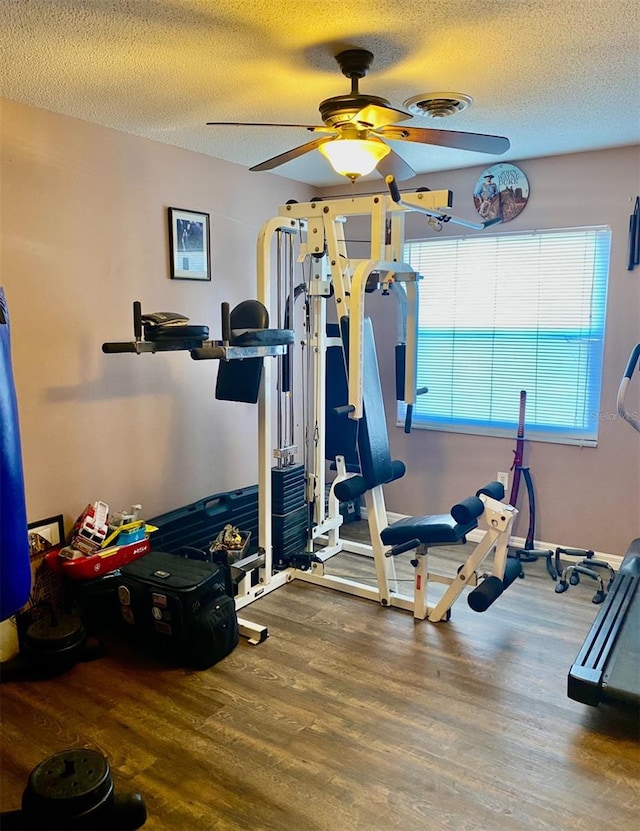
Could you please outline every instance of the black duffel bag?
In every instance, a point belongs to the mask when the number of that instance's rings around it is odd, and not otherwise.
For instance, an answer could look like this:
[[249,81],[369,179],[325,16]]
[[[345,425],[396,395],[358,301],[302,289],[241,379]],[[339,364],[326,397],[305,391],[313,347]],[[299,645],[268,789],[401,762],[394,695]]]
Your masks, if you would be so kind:
[[227,593],[228,582],[225,567],[220,564],[187,559],[160,551],[152,551],[121,569],[116,582],[120,616],[137,642],[151,649],[160,656],[196,669],[206,669],[223,659],[237,646],[239,639],[238,624],[234,601]]

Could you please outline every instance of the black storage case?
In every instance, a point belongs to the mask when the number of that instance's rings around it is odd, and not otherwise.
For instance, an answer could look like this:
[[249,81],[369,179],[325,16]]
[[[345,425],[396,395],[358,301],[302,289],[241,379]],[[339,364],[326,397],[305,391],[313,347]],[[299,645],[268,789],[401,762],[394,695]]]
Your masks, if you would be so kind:
[[[215,494],[183,507],[149,519],[148,523],[158,528],[151,536],[152,548],[197,560],[220,563],[226,567],[229,562],[223,552],[210,553],[210,545],[226,525],[232,525],[253,540],[258,539],[258,487],[254,485],[246,488]],[[237,582],[246,575],[232,565],[226,570],[227,592],[232,597],[237,590]],[[258,580],[256,572],[251,580]],[[252,553],[250,548],[245,554]]]
[[116,581],[120,616],[133,634],[135,639],[161,656],[196,669],[205,669],[220,661],[234,649],[239,639],[237,618],[233,599],[226,592],[227,581],[226,570],[222,565],[183,558],[165,552],[152,551],[123,568]]
[[[241,531],[250,534],[253,541],[258,541],[258,487],[254,485],[246,488],[211,495],[193,503],[147,520],[148,523],[159,529],[151,535],[151,548],[207,561],[211,543],[228,523]],[[193,549],[197,549],[201,554],[197,556]]]

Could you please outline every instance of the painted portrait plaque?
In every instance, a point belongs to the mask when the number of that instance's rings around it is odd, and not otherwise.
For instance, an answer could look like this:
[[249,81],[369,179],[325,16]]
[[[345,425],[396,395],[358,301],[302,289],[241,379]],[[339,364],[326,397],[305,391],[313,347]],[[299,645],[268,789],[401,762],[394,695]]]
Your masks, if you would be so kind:
[[473,197],[476,209],[483,220],[499,220],[504,223],[513,219],[523,211],[529,198],[529,185],[527,177],[521,169],[514,165],[506,163],[500,163],[487,168],[478,179],[474,188]]

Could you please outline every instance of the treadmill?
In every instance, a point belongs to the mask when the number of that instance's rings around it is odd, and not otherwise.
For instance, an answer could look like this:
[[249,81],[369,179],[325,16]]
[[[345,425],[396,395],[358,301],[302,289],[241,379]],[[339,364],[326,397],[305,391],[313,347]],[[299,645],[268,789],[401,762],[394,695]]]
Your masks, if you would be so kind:
[[[631,543],[609,592],[570,670],[568,678],[568,698],[596,707],[600,702],[623,703],[640,706],[640,537]],[[624,402],[626,390],[634,370],[640,359],[640,342],[632,351],[619,388],[617,402],[619,415],[640,433],[640,421],[625,410]]]

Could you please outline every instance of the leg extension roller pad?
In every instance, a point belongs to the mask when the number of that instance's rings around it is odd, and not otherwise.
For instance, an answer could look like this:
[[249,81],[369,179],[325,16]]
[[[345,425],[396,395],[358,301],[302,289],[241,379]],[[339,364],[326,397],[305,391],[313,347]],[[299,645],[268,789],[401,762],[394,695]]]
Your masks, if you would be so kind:
[[519,576],[520,566],[516,560],[508,560],[505,569],[504,579],[492,575],[483,580],[468,596],[468,603],[471,609],[477,612],[484,612],[497,600],[503,592]]

